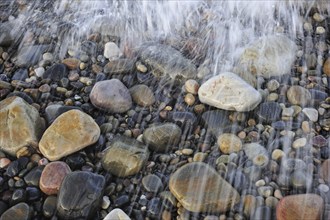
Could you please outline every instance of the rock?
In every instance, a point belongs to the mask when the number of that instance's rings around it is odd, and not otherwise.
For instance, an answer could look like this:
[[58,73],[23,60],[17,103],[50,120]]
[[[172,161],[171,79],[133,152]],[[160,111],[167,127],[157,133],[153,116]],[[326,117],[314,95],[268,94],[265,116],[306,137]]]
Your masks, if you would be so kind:
[[14,42],[15,38],[12,32],[12,27],[9,22],[4,22],[6,23],[1,23],[0,27],[1,31],[0,36],[0,46],[3,47],[7,47],[11,45]]
[[119,208],[115,208],[117,209],[114,209],[109,213],[108,214],[103,220],[116,220],[114,219],[119,220],[131,220],[127,214],[120,209]]
[[10,177],[13,177],[17,175],[18,175],[19,172],[25,168],[26,168],[27,165],[29,161],[30,160],[26,157],[22,157],[10,163],[6,170],[5,176],[6,175]]
[[143,140],[148,146],[150,150],[157,152],[166,152],[174,146],[180,141],[181,135],[181,129],[176,124],[172,123],[163,123],[165,124],[155,125],[150,127],[145,130],[143,134]]
[[71,171],[70,167],[65,163],[61,161],[57,161],[47,164],[41,174],[40,183],[40,188],[45,194],[50,195],[55,195],[58,193],[61,184],[66,175],[70,173]]
[[185,88],[186,92],[190,93],[194,95],[197,95],[198,93],[199,88],[199,84],[196,80],[192,79],[190,79],[186,81],[185,84]]
[[21,202],[23,203],[19,203],[13,206],[7,210],[1,215],[0,220],[13,220],[11,219],[20,220],[27,220],[31,219],[32,211],[28,205],[28,204]]
[[63,60],[62,59],[62,63],[66,66],[67,66],[68,69],[73,70],[78,69],[80,64],[80,60],[75,58],[67,58]]
[[24,81],[29,77],[28,72],[28,70],[24,68],[21,68],[17,70],[12,77],[11,80],[19,80]]
[[198,92],[198,95],[201,102],[221,109],[237,111],[241,112],[253,110],[261,101],[262,98],[259,92],[235,74],[230,72],[226,72],[219,75],[215,76],[211,78],[207,81],[202,84]]
[[38,166],[34,168],[24,177],[24,180],[28,186],[39,186],[39,182],[41,175],[42,172],[44,168],[44,166]]
[[312,108],[304,108],[302,111],[309,119],[310,120],[313,122],[317,122],[318,118],[318,111],[316,109]]
[[323,71],[329,78],[330,76],[330,57],[328,58],[327,59],[324,63],[323,66]]
[[295,195],[287,196],[280,200],[277,206],[276,211],[276,216],[278,220],[295,219],[303,219],[314,220],[321,219],[322,217],[323,209],[324,205],[323,200],[319,195],[313,194],[302,194],[298,195]]
[[132,104],[132,99],[128,89],[120,80],[116,79],[110,79],[112,80],[101,81],[96,83],[93,88],[90,94],[90,99],[93,105],[98,108],[104,110],[109,111],[115,113],[122,113],[127,111],[131,108]]
[[149,192],[157,193],[158,192],[163,188],[162,180],[157,176],[153,174],[150,174],[142,178],[142,184],[145,189]]
[[330,182],[330,159],[326,159],[328,160],[325,160],[322,164],[320,171],[320,177],[324,180],[329,184]]
[[240,139],[240,138],[233,134],[227,133],[221,134],[218,138],[217,142],[221,151],[221,152],[225,154],[236,153],[240,151],[242,147],[242,143]]
[[285,74],[290,74],[291,69],[292,65],[295,60],[297,47],[293,41],[288,38],[284,36],[277,36],[266,36],[259,39],[251,43],[244,51],[241,55],[239,59],[238,68],[239,66],[239,72],[249,72],[255,75],[260,75],[266,78],[273,76],[281,76]]
[[122,54],[118,46],[113,42],[107,42],[104,46],[104,52],[103,54],[105,58],[109,59],[118,57],[122,55]]
[[266,206],[260,206],[258,207],[257,207],[251,219],[256,220],[270,220],[275,219],[275,216],[273,216],[272,209],[270,207]]
[[141,106],[146,107],[148,107],[152,105],[155,101],[155,97],[153,92],[148,86],[144,85],[140,84],[142,85],[136,85],[129,89],[132,98],[134,102]]
[[202,118],[208,130],[208,131],[217,136],[217,135],[221,134],[221,133],[224,128],[225,127],[231,125],[231,121],[229,119],[229,113],[228,111],[220,110],[210,110],[212,111],[208,111],[202,114]]
[[267,89],[271,92],[276,91],[280,86],[280,84],[277,80],[273,79],[267,82]]
[[251,195],[245,195],[243,199],[243,213],[249,218],[254,212],[257,204],[257,200],[256,200],[255,196]]
[[49,196],[45,199],[42,209],[43,213],[45,217],[50,218],[55,214],[56,210],[57,201],[57,197],[53,196]]
[[42,54],[50,47],[47,45],[33,45],[31,46],[25,46],[20,49],[17,55],[16,65],[20,67],[27,67],[32,66],[38,63],[39,59],[40,61],[42,57]]
[[307,105],[310,99],[311,99],[311,95],[309,91],[303,87],[299,86],[292,86],[288,89],[287,93],[287,97],[290,103],[294,105],[298,105],[303,106]]
[[46,107],[45,112],[46,119],[49,125],[50,124],[57,118],[57,117],[66,112],[72,110],[77,109],[75,110],[80,110],[81,108],[74,106],[64,106],[56,104],[54,105],[50,105]]
[[182,166],[170,177],[169,187],[171,192],[175,196],[185,209],[192,212],[225,212],[231,209],[231,207],[239,202],[240,197],[237,191],[227,182],[211,167],[205,163],[197,162],[193,162]]
[[69,173],[64,179],[61,185],[58,197],[57,205],[57,209],[59,216],[65,219],[85,219],[92,218],[99,207],[103,193],[106,181],[103,176],[89,172],[85,171],[74,171],[76,172]]
[[326,140],[322,135],[318,135],[312,138],[312,144],[317,147],[321,147],[326,146],[327,142],[327,138]]
[[57,160],[65,156],[69,155],[97,142],[100,135],[100,128],[95,122],[93,118],[79,110],[71,110],[64,113],[57,118],[48,128],[44,133],[41,139],[39,144],[39,148],[42,154],[48,159],[52,161]]
[[139,172],[148,159],[149,153],[147,146],[139,142],[134,139],[123,137],[125,136],[121,136],[115,138],[108,149],[104,153],[104,154],[101,160],[102,165],[104,169],[117,176],[122,177],[133,175]]
[[303,147],[307,144],[307,140],[304,136],[303,138],[299,138],[295,140],[292,144],[292,146],[295,150],[296,149]]
[[34,107],[30,105],[21,98],[16,96],[14,96],[3,100],[0,103],[0,144],[0,150],[5,152],[12,156],[16,156],[16,152],[23,147],[28,146],[37,147],[40,138],[44,129],[44,125],[38,111]]
[[45,72],[45,71],[44,67],[37,67],[39,68],[35,68],[34,71],[37,77],[43,77],[43,75]]
[[55,82],[59,82],[62,78],[67,77],[69,72],[67,66],[63,64],[55,64],[46,70],[42,76],[43,79],[50,79]]
[[114,201],[114,207],[118,208],[119,207],[124,207],[130,203],[130,199],[129,196],[124,194],[125,195],[118,196]]
[[150,66],[154,75],[159,76],[166,75],[173,79],[179,77],[187,79],[191,79],[197,77],[197,70],[195,65],[189,60],[184,57],[181,53],[170,46],[165,45],[161,44],[149,44],[142,47],[139,53],[139,56],[142,62],[147,65]]
[[271,122],[273,122],[279,120],[281,117],[282,108],[281,107],[278,103],[274,102],[265,102],[261,104],[260,104],[257,114],[262,121]]
[[250,144],[245,144],[243,147],[243,149],[249,160],[250,159],[256,165],[263,167],[267,165],[269,161],[269,156],[267,151],[264,147],[257,143],[248,143]]
[[122,59],[110,60],[104,67],[104,73],[109,74],[125,74],[130,73],[133,71],[134,67],[134,62],[132,59],[120,58]]

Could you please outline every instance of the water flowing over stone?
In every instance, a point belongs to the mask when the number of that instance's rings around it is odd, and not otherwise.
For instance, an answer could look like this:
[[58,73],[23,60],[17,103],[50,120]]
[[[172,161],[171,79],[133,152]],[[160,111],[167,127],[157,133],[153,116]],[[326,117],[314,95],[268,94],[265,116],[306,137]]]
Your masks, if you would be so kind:
[[238,65],[241,70],[238,71],[247,71],[255,75],[260,75],[266,78],[274,76],[280,76],[286,74],[290,74],[290,71],[295,58],[297,47],[293,41],[288,38],[284,36],[267,36],[259,39],[252,43],[245,49],[240,58]]
[[100,135],[100,129],[98,125],[94,122],[93,118],[79,110],[71,110],[64,113],[58,117],[44,133],[40,141],[39,146],[41,153],[51,161],[58,160],[63,157],[69,155],[86,147],[96,142]]
[[27,220],[31,219],[32,210],[31,209],[28,204],[24,203],[18,203],[10,208],[5,212],[1,215],[0,219],[3,220],[9,220],[13,219],[18,220]]
[[154,75],[159,76],[168,76],[173,79],[177,77],[181,77],[186,79],[195,78],[197,75],[197,70],[194,64],[189,60],[182,56],[180,52],[169,46],[160,44],[151,44],[140,49],[141,51],[139,55],[143,63],[151,67]]
[[16,156],[16,152],[23,147],[28,146],[37,147],[40,138],[44,129],[44,126],[38,112],[34,107],[30,105],[21,98],[16,96],[14,96],[4,100],[0,102],[0,149],[7,153],[13,156]]
[[197,162],[192,162],[181,167],[170,177],[169,188],[173,194],[183,206],[186,209],[193,212],[224,212],[228,210],[239,201],[240,197],[236,190],[227,182],[211,167],[205,163]]
[[230,110],[242,112],[249,111],[253,110],[261,101],[261,97],[260,93],[242,79],[235,74],[230,72],[225,72],[213,77],[207,81],[202,84],[198,92],[198,95],[201,102],[218,108],[226,110]]
[[118,208],[114,209],[109,213],[108,214],[103,220],[112,220],[116,219],[121,220],[131,220],[127,214],[125,212]]

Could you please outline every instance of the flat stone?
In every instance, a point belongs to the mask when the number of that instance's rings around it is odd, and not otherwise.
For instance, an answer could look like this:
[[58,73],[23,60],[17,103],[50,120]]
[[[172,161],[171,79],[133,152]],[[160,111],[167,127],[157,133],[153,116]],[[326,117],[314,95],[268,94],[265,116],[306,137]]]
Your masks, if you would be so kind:
[[132,98],[134,102],[141,106],[146,107],[148,107],[152,105],[155,101],[155,97],[153,92],[148,86],[144,85],[140,84],[142,85],[136,85],[129,89]]
[[276,102],[265,102],[261,104],[260,105],[258,108],[257,114],[262,121],[271,122],[273,122],[279,120],[281,116],[282,109],[280,105]]
[[101,160],[102,165],[104,169],[117,176],[122,177],[133,175],[139,172],[148,159],[149,155],[149,151],[147,146],[133,139],[122,136],[115,138],[112,142],[108,149],[105,151],[103,156]]
[[269,155],[267,151],[264,147],[257,143],[248,143],[250,144],[245,144],[243,147],[243,149],[249,160],[250,159],[256,165],[263,167],[267,165],[269,161]]
[[70,167],[65,163],[61,161],[57,161],[47,164],[41,174],[40,183],[40,187],[41,191],[48,195],[55,195],[58,193],[61,184],[66,175],[67,175],[72,172],[71,171]]
[[69,73],[68,68],[63,64],[55,64],[46,70],[42,76],[43,79],[50,79],[55,82],[59,82],[62,78],[67,77]]
[[148,44],[150,45],[145,45],[140,49],[139,56],[142,62],[153,69],[152,73],[157,76],[168,76],[173,79],[177,77],[188,79],[196,78],[197,74],[197,70],[195,65],[193,64],[191,60],[187,59],[178,51],[172,47],[167,45],[159,44]]
[[312,108],[304,108],[302,111],[309,119],[310,120],[313,122],[317,122],[318,120],[318,111],[316,109]]
[[323,200],[319,195],[313,194],[301,194],[299,195],[295,195],[287,196],[280,200],[277,206],[276,211],[276,216],[278,220],[296,219],[300,219],[317,220],[322,218],[323,209],[324,205]]
[[52,161],[61,159],[61,158],[71,154],[97,142],[100,135],[100,128],[95,122],[93,118],[87,114],[81,111],[77,110],[71,110],[64,113],[57,118],[48,128],[44,133],[41,139],[39,144],[39,148],[42,154],[48,159]]
[[198,95],[201,102],[221,109],[228,110],[243,112],[252,110],[261,102],[262,98],[259,92],[234,73],[229,72],[225,72],[211,78],[202,84],[198,91]]
[[12,219],[19,220],[27,220],[31,219],[32,213],[32,209],[30,209],[29,205],[25,203],[21,202],[23,203],[19,203],[11,207],[7,210],[1,215],[0,220],[14,220]]
[[27,67],[32,66],[38,63],[38,61],[40,61],[42,57],[42,54],[50,47],[47,45],[33,45],[31,46],[25,46],[20,49],[17,55],[16,65],[20,67]]
[[132,220],[129,217],[125,212],[118,208],[115,208],[117,209],[113,209],[110,213],[109,212],[103,220]]
[[163,188],[162,180],[157,176],[153,174],[150,174],[142,178],[142,184],[145,189],[149,192],[157,193],[158,192]]
[[120,80],[116,79],[109,80],[101,81],[95,84],[90,94],[90,99],[93,105],[98,108],[104,110],[109,111],[115,113],[122,113],[127,111],[131,108],[132,104],[132,99],[128,89]]
[[330,76],[330,58],[326,58],[328,59],[324,62],[323,67],[323,71],[329,78]]
[[174,172],[170,178],[169,187],[171,192],[175,196],[185,209],[192,212],[225,212],[231,209],[231,207],[239,202],[240,197],[237,191],[227,182],[211,167],[205,163],[197,162],[192,162],[184,165]]
[[324,180],[329,184],[330,182],[330,159],[326,159],[328,160],[325,160],[322,164],[320,171],[320,177]]
[[93,217],[97,209],[99,208],[103,193],[106,181],[103,176],[89,172],[85,171],[75,171],[67,175],[62,182],[58,196],[57,207],[57,211],[59,216],[65,219],[88,219]]
[[303,106],[307,105],[308,103],[311,99],[311,94],[308,90],[301,86],[292,86],[288,89],[287,93],[287,97],[290,103],[294,105],[298,105]]
[[113,42],[107,42],[104,46],[104,52],[103,54],[105,58],[109,59],[118,57],[122,55],[122,54],[118,46]]
[[297,47],[293,41],[288,38],[284,36],[268,36],[262,37],[253,42],[246,48],[242,54],[239,59],[238,67],[240,72],[245,71],[249,72],[255,75],[260,75],[266,78],[273,76],[281,76],[285,74],[290,74],[291,69],[292,65],[295,60]]
[[26,146],[31,146],[36,148],[38,146],[38,142],[41,136],[44,129],[44,124],[41,118],[37,109],[30,105],[20,97],[14,96],[4,100],[0,102],[0,143],[0,150],[5,152],[12,156],[16,156],[16,152],[20,149]]
[[157,152],[166,152],[174,146],[180,141],[181,135],[181,129],[176,124],[172,123],[163,123],[165,124],[155,125],[150,127],[145,130],[143,134],[143,140],[148,146],[150,150]]
[[225,154],[236,153],[240,151],[242,147],[242,143],[240,139],[240,138],[233,134],[228,133],[224,133],[219,136],[217,142],[219,146],[220,151]]

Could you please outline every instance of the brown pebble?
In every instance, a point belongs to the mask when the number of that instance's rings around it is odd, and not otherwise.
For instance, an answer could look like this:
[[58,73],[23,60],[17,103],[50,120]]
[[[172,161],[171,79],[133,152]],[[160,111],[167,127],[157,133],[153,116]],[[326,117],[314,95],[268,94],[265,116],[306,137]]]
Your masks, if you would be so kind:
[[162,220],[171,220],[172,216],[171,217],[171,212],[170,212],[166,210],[164,210],[162,214]]
[[329,78],[330,76],[330,57],[328,58],[327,59],[324,63],[323,66],[323,71]]
[[198,114],[202,114],[205,110],[205,105],[203,104],[198,104],[194,106],[194,112]]
[[79,60],[75,58],[67,58],[63,60],[62,59],[62,63],[68,67],[68,69],[72,70],[77,69],[78,69],[80,64],[80,60]]

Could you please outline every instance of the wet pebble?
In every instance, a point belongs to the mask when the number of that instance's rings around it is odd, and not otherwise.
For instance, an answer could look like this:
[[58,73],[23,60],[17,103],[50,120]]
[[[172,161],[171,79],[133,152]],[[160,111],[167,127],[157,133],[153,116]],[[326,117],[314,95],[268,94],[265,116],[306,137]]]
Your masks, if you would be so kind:
[[148,176],[143,177],[142,182],[143,187],[149,192],[157,193],[158,191],[162,190],[163,186],[162,181],[159,177],[153,174],[146,175]]
[[45,200],[43,204],[42,211],[43,209],[43,215],[48,218],[52,217],[55,214],[56,210],[57,198],[54,196],[48,196]]

